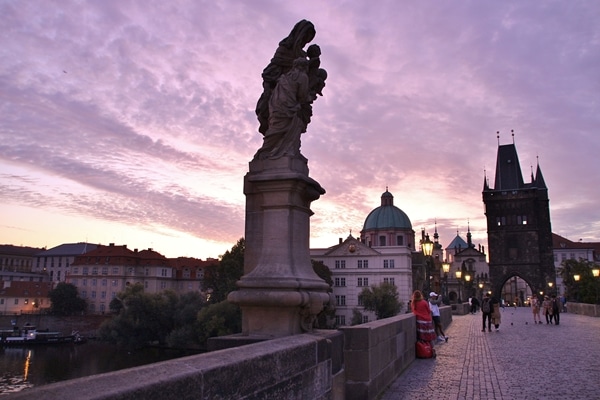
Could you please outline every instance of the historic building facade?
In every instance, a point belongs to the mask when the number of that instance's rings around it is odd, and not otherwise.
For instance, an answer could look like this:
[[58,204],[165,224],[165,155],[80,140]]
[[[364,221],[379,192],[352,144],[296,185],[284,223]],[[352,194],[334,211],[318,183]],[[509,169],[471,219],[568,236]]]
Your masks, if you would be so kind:
[[95,249],[75,258],[71,266],[71,270],[66,281],[77,287],[79,295],[87,301],[89,313],[103,313],[109,311],[110,302],[130,285],[141,284],[147,293],[156,293],[166,290],[182,293],[196,291],[201,293],[205,268],[218,262],[213,259],[202,260],[182,257],[174,259],[169,259],[152,249],[146,249],[141,251],[128,249],[126,245],[117,246],[110,244],[106,246],[98,245]]
[[32,268],[32,272],[44,274],[48,276],[49,280],[56,283],[61,282],[65,282],[66,278],[70,271],[70,267],[76,257],[95,249],[98,245],[82,242],[77,243],[66,243],[40,252],[35,255],[35,259]]
[[365,220],[359,239],[350,235],[344,240],[340,238],[338,244],[325,249],[310,249],[311,259],[322,262],[331,270],[334,283],[333,290],[336,301],[336,322],[338,326],[351,325],[354,310],[358,310],[362,315],[362,323],[376,319],[374,312],[365,311],[358,296],[364,288],[386,282],[396,286],[399,294],[399,299],[405,307],[412,293],[412,255],[415,250],[415,234],[408,216],[400,209],[394,205],[393,196],[387,189],[381,196],[381,205],[370,212]]

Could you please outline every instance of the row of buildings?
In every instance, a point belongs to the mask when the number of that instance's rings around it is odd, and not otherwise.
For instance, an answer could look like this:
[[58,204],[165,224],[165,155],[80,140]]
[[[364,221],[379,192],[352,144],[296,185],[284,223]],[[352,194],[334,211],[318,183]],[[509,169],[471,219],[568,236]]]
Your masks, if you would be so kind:
[[59,282],[67,282],[76,286],[80,296],[88,302],[88,312],[93,313],[103,313],[109,310],[110,301],[129,285],[140,284],[150,293],[154,293],[169,289],[179,293],[194,291],[202,292],[202,286],[206,268],[217,264],[219,260],[209,258],[205,260],[186,257],[168,258],[150,248],[144,250],[130,249],[125,245],[118,246],[112,243],[106,246],[81,242],[64,244],[48,249],[25,248],[11,245],[0,245],[0,312],[5,314],[42,312],[49,307],[48,292]]
[[[421,289],[427,297],[429,290],[441,294],[447,302],[461,302],[489,291],[508,302],[521,303],[533,293],[553,292],[563,294],[564,288],[557,270],[565,259],[583,260],[600,263],[600,243],[573,242],[551,232],[547,188],[539,166],[530,183],[523,183],[515,145],[499,145],[494,187],[484,178],[483,197],[487,218],[489,255],[482,245],[474,245],[468,225],[465,241],[458,233],[445,248],[440,243],[436,227],[430,241],[428,232],[422,231],[417,238],[408,215],[394,204],[394,196],[386,189],[380,199],[380,204],[367,215],[359,237],[349,236],[330,247],[310,249],[311,258],[324,263],[332,273],[334,294],[336,301],[336,323],[341,326],[350,324],[357,310],[363,322],[375,319],[375,315],[362,307],[360,293],[364,288],[386,282],[396,286],[401,301],[406,305],[414,289]],[[108,312],[110,301],[129,285],[139,283],[150,293],[169,289],[177,292],[202,291],[206,267],[217,263],[217,259],[167,258],[152,249],[138,250],[112,244],[107,246],[84,243],[73,243],[45,249],[0,245],[0,313],[33,312],[49,307],[47,292],[58,282],[72,283],[89,305],[88,312],[101,313]],[[429,247],[432,253],[425,255],[423,250]]]

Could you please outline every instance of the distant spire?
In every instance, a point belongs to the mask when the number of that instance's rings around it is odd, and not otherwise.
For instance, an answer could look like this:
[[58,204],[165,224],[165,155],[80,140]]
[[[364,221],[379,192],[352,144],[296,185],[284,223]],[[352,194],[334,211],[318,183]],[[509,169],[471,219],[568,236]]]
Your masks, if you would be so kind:
[[534,183],[535,181],[533,170],[533,166],[532,165],[530,166],[531,172],[531,183]]
[[484,166],[484,177],[483,190],[489,190],[489,186],[487,178],[486,170]]
[[437,229],[437,218],[434,223],[435,224],[434,233],[434,242],[437,243],[439,242],[439,235]]
[[471,248],[475,246],[472,243],[472,235],[470,229],[470,222],[468,219],[468,227],[467,238],[467,242],[468,248]]
[[511,129],[512,138],[513,142],[513,146],[515,143],[515,139],[514,130]]
[[500,141],[499,140],[500,134],[498,130],[497,132],[497,138],[498,146],[500,146]]

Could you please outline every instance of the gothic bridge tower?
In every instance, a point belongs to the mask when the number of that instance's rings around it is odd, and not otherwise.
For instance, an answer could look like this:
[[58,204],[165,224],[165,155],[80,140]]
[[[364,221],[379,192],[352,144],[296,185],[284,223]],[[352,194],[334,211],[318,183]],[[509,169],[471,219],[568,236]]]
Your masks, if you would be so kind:
[[555,272],[553,256],[552,238],[548,191],[539,164],[534,177],[532,170],[531,183],[524,183],[513,136],[513,143],[508,145],[498,145],[494,187],[490,187],[486,177],[484,178],[483,197],[487,222],[490,284],[494,295],[499,296],[504,285],[510,278],[516,276],[526,281],[534,293],[545,291],[548,282],[555,282]]

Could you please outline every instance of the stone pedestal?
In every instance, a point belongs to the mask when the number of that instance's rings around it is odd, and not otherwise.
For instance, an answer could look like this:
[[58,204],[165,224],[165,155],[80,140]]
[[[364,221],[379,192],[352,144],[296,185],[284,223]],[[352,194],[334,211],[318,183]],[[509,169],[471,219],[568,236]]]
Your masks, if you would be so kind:
[[307,161],[303,156],[283,157],[273,160],[253,160],[250,164],[250,170],[244,180],[244,192],[246,196],[246,220],[245,235],[246,241],[244,275],[238,283],[239,290],[231,293],[227,299],[242,308],[242,334],[266,338],[280,337],[309,331],[316,316],[330,301],[327,284],[313,272],[310,259],[309,246],[310,228],[309,219],[312,214],[309,204],[326,192],[316,181],[308,177]]

